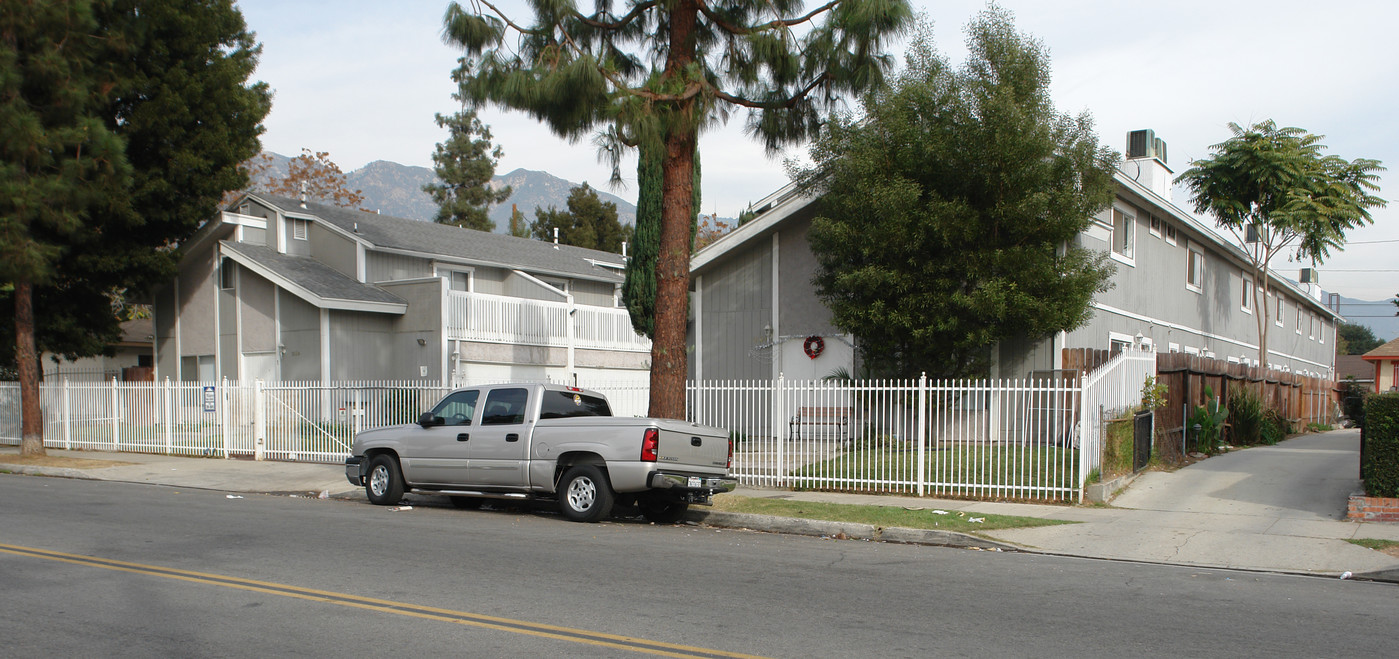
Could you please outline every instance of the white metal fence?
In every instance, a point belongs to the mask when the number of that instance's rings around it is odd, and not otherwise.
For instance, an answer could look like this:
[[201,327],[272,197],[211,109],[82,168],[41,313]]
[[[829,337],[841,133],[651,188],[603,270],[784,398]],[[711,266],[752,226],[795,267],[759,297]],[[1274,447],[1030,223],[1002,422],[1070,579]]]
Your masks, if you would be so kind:
[[[712,381],[688,383],[688,416],[692,421],[727,428],[735,444],[733,472],[744,484],[958,497],[1064,500],[1080,497],[1086,474],[1100,465],[1103,416],[1138,403],[1144,376],[1155,373],[1154,354],[1128,351],[1082,379],[911,381]],[[349,455],[354,433],[361,429],[414,421],[450,389],[436,382],[250,383],[137,383],[46,382],[41,388],[45,444],[50,448],[150,452],[185,455],[336,462]],[[634,383],[579,382],[608,396],[618,416],[644,416],[648,405],[648,386]],[[20,443],[19,392],[16,383],[0,383],[0,444]]]

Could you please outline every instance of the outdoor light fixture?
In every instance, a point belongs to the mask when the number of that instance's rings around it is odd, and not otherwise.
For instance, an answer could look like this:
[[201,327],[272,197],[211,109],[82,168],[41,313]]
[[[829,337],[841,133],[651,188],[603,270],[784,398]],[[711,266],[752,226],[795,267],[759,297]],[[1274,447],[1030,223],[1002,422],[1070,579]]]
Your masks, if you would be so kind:
[[417,342],[420,347],[422,347],[426,345],[426,339],[424,338],[419,338],[418,337]]

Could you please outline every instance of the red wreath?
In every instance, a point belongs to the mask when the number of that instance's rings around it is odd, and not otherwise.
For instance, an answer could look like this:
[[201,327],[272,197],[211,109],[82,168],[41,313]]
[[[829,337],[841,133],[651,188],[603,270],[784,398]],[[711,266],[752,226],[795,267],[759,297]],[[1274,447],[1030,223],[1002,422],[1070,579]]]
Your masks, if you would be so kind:
[[804,351],[810,359],[815,359],[823,353],[825,347],[824,340],[818,336],[810,336],[805,339],[804,346]]

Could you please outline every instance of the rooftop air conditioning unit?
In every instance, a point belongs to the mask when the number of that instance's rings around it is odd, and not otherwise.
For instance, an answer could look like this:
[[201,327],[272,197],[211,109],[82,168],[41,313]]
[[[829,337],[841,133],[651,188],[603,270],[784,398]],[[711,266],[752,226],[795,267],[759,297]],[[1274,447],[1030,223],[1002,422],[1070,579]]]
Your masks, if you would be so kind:
[[1128,136],[1127,158],[1156,158],[1167,163],[1167,146],[1165,141],[1156,137],[1151,129],[1129,131]]

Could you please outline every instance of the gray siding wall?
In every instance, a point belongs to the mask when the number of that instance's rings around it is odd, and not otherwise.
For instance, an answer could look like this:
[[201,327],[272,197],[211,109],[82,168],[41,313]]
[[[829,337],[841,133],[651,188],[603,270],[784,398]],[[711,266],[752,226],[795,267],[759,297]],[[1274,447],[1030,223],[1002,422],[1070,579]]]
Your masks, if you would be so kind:
[[388,253],[369,251],[366,255],[366,280],[370,283],[427,277],[433,274],[431,265],[427,259]]
[[203,257],[192,261],[180,270],[178,310],[180,317],[180,348],[183,355],[195,356],[215,354],[215,332],[214,321],[217,286],[213,254],[211,250],[204,253]]
[[607,282],[601,282],[585,280],[571,280],[571,288],[575,304],[608,307],[614,307],[614,284]]
[[318,261],[352,279],[357,279],[357,250],[356,243],[323,227],[319,222],[312,222],[308,234],[309,241],[295,241],[299,242],[309,242],[311,255]]
[[394,374],[394,363],[392,346],[394,341],[393,328],[396,316],[386,314],[332,310],[330,314],[330,380],[368,380],[399,379],[404,376]]
[[238,288],[238,296],[242,304],[242,340],[241,351],[246,352],[268,352],[276,349],[275,325],[276,299],[277,289],[271,282],[244,268],[238,268],[237,284]]
[[772,377],[771,348],[760,347],[768,341],[763,328],[770,324],[772,316],[772,261],[771,238],[757,239],[749,249],[730,256],[726,261],[704,275],[701,290],[701,317],[704,348],[701,353],[703,377],[707,380],[722,379],[767,379]]
[[473,284],[474,292],[496,295],[505,295],[505,280],[514,275],[510,272],[499,268],[485,267],[475,267],[473,274]]
[[841,333],[831,323],[831,312],[821,301],[811,281],[817,272],[819,264],[809,245],[808,236],[812,218],[811,207],[807,207],[800,218],[784,224],[779,235],[779,262],[780,276],[779,305],[780,333],[784,336],[828,336]]
[[177,313],[174,298],[174,290],[172,285],[166,285],[156,291],[153,301],[154,328],[157,378],[162,380],[167,377],[178,380],[179,357],[175,339],[175,328]]
[[254,227],[242,226],[242,243],[267,246],[267,230]]
[[[219,315],[219,336],[220,358],[219,371],[222,376],[234,380],[238,379],[238,363],[237,302],[234,290],[222,290],[218,291]],[[230,262],[229,267],[237,267]]]
[[307,239],[294,239],[294,226],[300,222],[314,226],[314,222],[307,220],[298,220],[291,218],[285,218],[282,229],[284,238],[285,250],[287,254],[298,256],[312,256],[313,250],[310,240],[311,226],[307,226]]
[[[300,381],[320,381],[320,310],[313,305],[283,290],[276,289],[278,309],[280,314],[281,376],[283,380]],[[247,316],[244,320],[245,338],[247,331]]]

